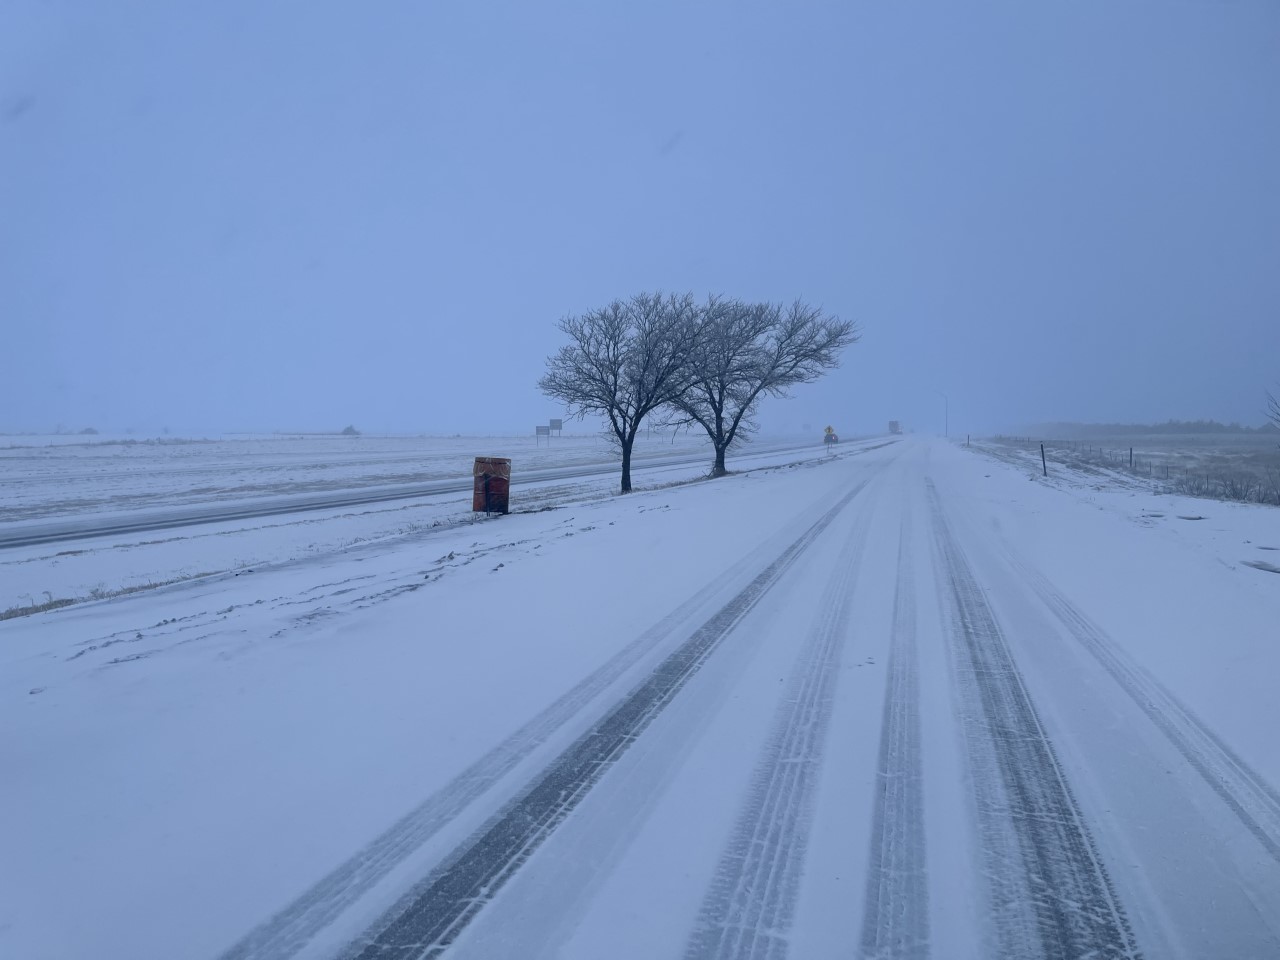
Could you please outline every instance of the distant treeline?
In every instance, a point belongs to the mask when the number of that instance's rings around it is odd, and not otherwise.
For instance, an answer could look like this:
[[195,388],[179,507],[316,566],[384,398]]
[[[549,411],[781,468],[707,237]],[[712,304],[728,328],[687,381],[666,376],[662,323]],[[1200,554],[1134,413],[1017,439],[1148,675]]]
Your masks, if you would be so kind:
[[1190,421],[1170,420],[1159,424],[1093,424],[1062,422],[1037,425],[1030,431],[1044,436],[1067,437],[1087,437],[1153,435],[1233,434],[1240,435],[1280,434],[1280,428],[1271,422],[1258,427],[1250,427],[1235,423],[1224,424],[1213,420],[1202,420]]

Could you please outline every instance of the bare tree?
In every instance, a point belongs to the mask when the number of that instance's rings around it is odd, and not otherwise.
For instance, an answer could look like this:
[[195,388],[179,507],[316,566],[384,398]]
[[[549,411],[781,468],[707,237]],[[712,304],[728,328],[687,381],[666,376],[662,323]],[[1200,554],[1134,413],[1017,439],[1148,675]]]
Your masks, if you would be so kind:
[[642,421],[655,410],[674,401],[689,387],[690,361],[705,322],[691,295],[664,295],[657,293],[637,295],[579,316],[565,317],[558,326],[570,341],[547,360],[547,373],[538,381],[542,393],[564,402],[572,416],[603,415],[622,454],[621,493],[629,493],[632,487],[630,472],[632,449]]
[[1267,409],[1267,415],[1272,422],[1278,427],[1280,427],[1280,398],[1268,392],[1267,398],[1268,402]]
[[838,365],[840,352],[860,338],[855,324],[826,314],[798,300],[786,308],[781,304],[753,304],[713,298],[701,310],[706,319],[703,335],[694,347],[691,386],[670,403],[678,419],[699,424],[707,432],[716,453],[711,476],[726,475],[726,451],[755,430],[753,414],[759,401],[766,396],[785,396],[791,387],[816,380],[826,371]]

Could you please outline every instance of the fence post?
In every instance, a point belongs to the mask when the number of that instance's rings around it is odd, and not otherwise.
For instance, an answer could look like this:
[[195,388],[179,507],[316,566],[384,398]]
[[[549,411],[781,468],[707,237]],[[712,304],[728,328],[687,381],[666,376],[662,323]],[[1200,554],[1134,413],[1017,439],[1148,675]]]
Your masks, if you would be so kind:
[[1043,475],[1047,478],[1047,462],[1045,456],[1045,452],[1044,445],[1042,442],[1040,445],[1040,450],[1042,457],[1042,465]]

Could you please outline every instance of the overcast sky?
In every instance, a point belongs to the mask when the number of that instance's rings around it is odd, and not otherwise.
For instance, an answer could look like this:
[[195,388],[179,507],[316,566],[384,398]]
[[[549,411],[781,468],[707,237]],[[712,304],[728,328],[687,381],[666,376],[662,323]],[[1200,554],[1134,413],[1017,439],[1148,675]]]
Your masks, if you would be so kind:
[[878,3],[517,3],[3,0],[0,20],[0,431],[66,428],[207,430],[363,428],[370,431],[525,432],[561,411],[535,389],[560,318],[644,289],[780,300],[801,297],[862,325],[864,338],[826,380],[764,410],[765,426],[782,431],[829,422],[847,433],[880,431],[888,418],[937,432],[947,395],[953,434],[1041,420],[1140,421],[1203,417],[1261,423],[1264,392],[1280,382],[1280,4],[1273,0]]

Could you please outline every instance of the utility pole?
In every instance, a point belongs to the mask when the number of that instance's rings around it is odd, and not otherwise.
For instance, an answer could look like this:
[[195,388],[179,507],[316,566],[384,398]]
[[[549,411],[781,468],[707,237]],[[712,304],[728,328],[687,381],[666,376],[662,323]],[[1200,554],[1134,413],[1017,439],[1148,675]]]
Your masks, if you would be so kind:
[[949,400],[946,394],[941,391],[934,391],[944,398],[944,437],[949,437]]

